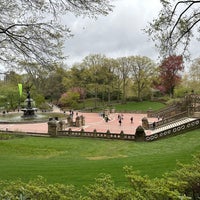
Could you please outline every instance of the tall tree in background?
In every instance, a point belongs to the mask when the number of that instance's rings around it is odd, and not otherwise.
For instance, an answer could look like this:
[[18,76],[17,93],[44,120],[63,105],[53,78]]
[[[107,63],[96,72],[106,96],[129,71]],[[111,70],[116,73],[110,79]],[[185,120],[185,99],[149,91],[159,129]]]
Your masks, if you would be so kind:
[[16,86],[17,83],[21,83],[22,81],[22,76],[13,71],[9,71],[9,72],[5,74],[4,81],[4,83],[8,83]]
[[26,80],[27,79],[32,83],[38,91],[43,91],[44,89],[45,82],[48,76],[52,74],[51,73],[56,71],[59,66],[55,63],[49,64],[48,66],[40,64],[36,62],[20,62],[17,68],[15,68],[19,71],[25,72],[26,76]]
[[107,95],[108,104],[110,105],[112,98],[116,99],[117,95],[116,94],[120,93],[120,91],[116,85],[118,84],[118,78],[116,74],[115,73],[116,65],[117,67],[116,60],[111,58],[106,58],[105,63],[103,69],[103,70],[105,73],[104,80],[105,80],[104,84],[105,90],[105,92]]
[[83,63],[82,64],[87,67],[88,71],[88,80],[91,93],[93,93],[94,97],[94,106],[97,107],[97,104],[98,94],[101,88],[101,86],[104,82],[104,71],[102,70],[104,65],[105,65],[106,58],[104,55],[98,54],[92,54],[88,56],[87,56],[83,59]]
[[145,96],[146,94],[141,95],[144,93],[145,89],[150,89],[151,85],[152,87],[152,82],[154,78],[154,75],[155,77],[157,72],[156,69],[156,65],[150,58],[143,56],[132,56],[128,58],[131,66],[131,75],[137,95],[138,100],[141,101],[142,101],[142,96]]
[[48,75],[46,78],[47,79],[43,81],[43,86],[40,88],[43,88],[42,93],[45,97],[46,99],[55,100],[55,101],[59,99],[62,93],[63,94],[66,90],[65,85],[63,85],[63,80],[66,75],[67,75],[67,71],[63,68],[61,67],[57,67],[57,69],[49,74]]
[[195,59],[189,69],[190,78],[192,81],[200,83],[200,58],[196,58],[198,59]]
[[200,93],[200,58],[198,58],[194,60],[189,69],[188,74],[189,74],[188,79],[188,83],[187,81],[189,89],[192,91],[192,90],[198,93]]
[[175,54],[175,53],[182,55],[189,56],[188,46],[189,46],[191,39],[196,32],[198,36],[200,32],[200,11],[199,13],[200,7],[200,0],[182,0],[184,1],[176,0],[160,0],[163,7],[160,12],[158,18],[153,20],[149,25],[149,27],[144,31],[149,34],[156,43],[156,46],[159,50],[161,55],[164,57]]
[[131,63],[130,63],[128,58],[126,57],[121,57],[117,59],[117,63],[118,63],[116,70],[116,72],[119,77],[122,81],[122,103],[126,103],[126,99],[127,95],[126,93],[127,85],[129,80],[131,67]]
[[110,58],[106,58],[105,56],[98,54],[94,54],[92,55],[86,56],[81,63],[77,63],[73,65],[73,67],[68,70],[67,75],[68,76],[64,77],[63,82],[67,89],[74,87],[84,88],[85,92],[86,90],[87,97],[95,97],[95,99],[100,97],[102,101],[107,100],[108,100],[108,104],[110,104],[111,99],[114,95],[116,92],[116,85],[117,79],[115,73],[114,75],[115,64],[115,60]]
[[79,94],[80,94],[80,98],[83,103],[85,103],[85,98],[87,93],[88,75],[88,69],[84,64],[80,63],[76,63],[68,70],[66,75],[63,79],[63,85],[65,86],[65,90],[68,91],[71,89],[71,91],[78,90]]
[[0,0],[0,50],[0,62],[12,67],[20,61],[31,62],[37,62],[43,65],[48,65],[63,58],[62,49],[64,39],[70,37],[71,33],[69,29],[60,23],[59,16],[63,15],[69,12],[71,12],[77,15],[88,15],[93,17],[101,14],[105,15],[109,13],[112,7],[109,3],[109,0],[95,1],[97,0],[89,0],[85,1],[79,0],[39,0]]
[[183,71],[184,68],[183,63],[183,57],[181,56],[172,55],[165,59],[164,60],[160,66],[159,68],[160,70],[160,74],[161,86],[164,90],[163,92],[170,95],[172,98],[174,95],[174,90],[176,85],[180,82],[181,78],[180,72]]

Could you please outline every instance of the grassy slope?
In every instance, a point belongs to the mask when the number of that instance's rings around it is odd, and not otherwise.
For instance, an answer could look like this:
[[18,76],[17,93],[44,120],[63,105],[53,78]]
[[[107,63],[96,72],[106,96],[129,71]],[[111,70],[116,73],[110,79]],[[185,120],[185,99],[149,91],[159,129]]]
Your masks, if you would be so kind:
[[145,101],[141,101],[143,102],[128,102],[125,104],[118,104],[114,105],[115,109],[118,111],[146,111],[150,109],[157,110],[166,106],[165,104],[157,102]]
[[[125,104],[116,103],[112,102],[111,103],[113,107],[114,108],[118,111],[146,111],[150,109],[157,110],[166,106],[165,104],[158,102],[146,101],[138,102],[134,101],[132,102],[128,102]],[[94,107],[94,99],[93,101],[89,100],[86,100],[85,103],[85,107],[91,108]],[[97,106],[102,106],[103,109],[104,105],[100,102],[99,101]]]
[[144,175],[148,175],[151,177],[161,177],[163,173],[168,172],[176,168],[176,162],[180,161],[184,163],[189,163],[191,160],[193,155],[200,152],[199,135],[199,129],[182,135],[150,143],[140,143],[125,141],[100,140],[92,139],[62,138],[37,138],[29,137],[0,141],[0,179],[13,179],[20,178],[26,181],[39,175],[44,176],[49,183],[60,182],[58,183],[72,184],[78,186],[86,185],[93,182],[99,173],[107,173],[111,174],[116,184],[122,186],[127,184],[124,177],[123,166],[133,166],[134,170],[139,170]]

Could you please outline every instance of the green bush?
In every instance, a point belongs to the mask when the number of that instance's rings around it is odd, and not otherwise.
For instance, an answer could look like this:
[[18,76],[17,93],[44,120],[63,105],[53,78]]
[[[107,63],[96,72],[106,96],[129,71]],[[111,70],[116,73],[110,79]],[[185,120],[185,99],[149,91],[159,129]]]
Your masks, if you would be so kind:
[[4,133],[0,133],[0,140],[6,140],[14,138],[16,138],[16,136],[11,134]]
[[106,174],[101,174],[96,178],[94,182],[88,186],[84,187],[82,192],[78,190],[73,186],[69,185],[57,184],[48,184],[44,178],[40,176],[33,180],[31,180],[27,183],[25,183],[20,180],[10,182],[6,181],[0,181],[0,199],[19,200],[31,199],[32,200],[103,200],[139,200],[137,199],[146,200],[153,200],[157,199],[162,200],[195,199],[199,199],[200,193],[199,181],[200,179],[200,155],[198,155],[190,165],[179,164],[180,168],[173,172],[169,174],[164,174],[166,175],[159,179],[157,178],[151,179],[147,176],[141,176],[138,172],[134,171],[132,167],[124,167],[126,178],[129,180],[130,186],[125,188],[116,187],[114,182],[111,176]]
[[11,182],[0,182],[0,199],[19,200],[25,200],[29,199],[34,200],[71,200],[80,199],[80,193],[76,190],[74,186],[68,186],[60,184],[47,184],[46,180],[42,177],[40,176],[39,175],[37,179],[31,180],[27,183],[25,183],[19,180]]

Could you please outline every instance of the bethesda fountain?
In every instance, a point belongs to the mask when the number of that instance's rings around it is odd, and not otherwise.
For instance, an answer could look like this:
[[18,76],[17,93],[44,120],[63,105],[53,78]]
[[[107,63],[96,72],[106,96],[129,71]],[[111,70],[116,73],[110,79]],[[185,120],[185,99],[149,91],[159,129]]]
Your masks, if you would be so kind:
[[56,112],[52,112],[52,108],[50,108],[42,112],[36,108],[34,100],[31,97],[30,88],[31,90],[31,85],[29,85],[25,87],[26,93],[27,95],[22,108],[16,112],[5,112],[0,113],[0,124],[3,123],[3,124],[8,123],[29,123],[29,122],[33,123],[44,122],[48,122],[49,118],[53,118],[58,117],[62,119],[63,118],[65,118],[65,114],[64,113]]
[[22,109],[20,110],[23,111],[23,115],[21,117],[26,119],[26,118],[30,119],[28,118],[35,118],[37,115],[34,113],[37,112],[37,108],[33,107],[34,105],[35,107],[33,99],[30,97],[30,87],[26,87],[27,97],[25,101],[25,107]]

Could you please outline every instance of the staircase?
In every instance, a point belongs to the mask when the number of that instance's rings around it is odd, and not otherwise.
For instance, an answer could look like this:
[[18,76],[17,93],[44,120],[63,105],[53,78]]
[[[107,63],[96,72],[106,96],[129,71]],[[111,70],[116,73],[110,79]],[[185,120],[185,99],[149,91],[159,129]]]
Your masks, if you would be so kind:
[[150,110],[147,114],[148,117],[158,117],[158,116],[162,118],[163,119],[157,122],[156,121],[156,125],[155,129],[153,129],[145,130],[145,140],[147,141],[151,141],[165,137],[171,135],[175,135],[180,134],[187,131],[200,128],[200,95],[198,95],[193,93],[188,95],[187,95],[179,102],[166,108],[155,111],[155,112]]
[[152,130],[145,130],[146,138],[145,136],[146,141],[151,141],[165,137],[171,135],[175,135],[180,134],[187,131],[199,128],[200,126],[200,119],[196,118],[185,117],[180,119],[179,119],[170,123],[168,123],[165,125],[159,126],[159,127]]

